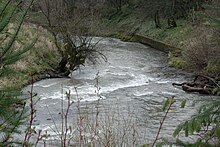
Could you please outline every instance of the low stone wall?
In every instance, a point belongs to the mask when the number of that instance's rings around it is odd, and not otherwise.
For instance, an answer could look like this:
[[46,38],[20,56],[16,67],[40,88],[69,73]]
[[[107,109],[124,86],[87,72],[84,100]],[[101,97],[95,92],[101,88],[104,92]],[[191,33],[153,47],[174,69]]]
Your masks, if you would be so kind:
[[135,34],[134,36],[134,40],[143,44],[148,45],[163,52],[167,53],[171,52],[177,56],[180,55],[182,50],[179,48],[174,47],[170,45],[166,44],[163,42],[158,41],[146,36],[138,35],[140,34]]

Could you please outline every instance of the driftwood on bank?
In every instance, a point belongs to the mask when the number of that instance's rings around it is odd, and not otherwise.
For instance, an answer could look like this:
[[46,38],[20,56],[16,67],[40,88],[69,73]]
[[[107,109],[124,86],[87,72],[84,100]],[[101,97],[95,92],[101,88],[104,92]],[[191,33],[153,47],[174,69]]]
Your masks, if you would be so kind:
[[218,80],[217,80],[214,78],[202,75],[196,75],[193,81],[192,82],[176,83],[172,83],[173,86],[177,86],[183,88],[181,89],[187,92],[196,92],[202,94],[214,94],[213,92],[215,88],[220,88],[220,85],[218,84]]

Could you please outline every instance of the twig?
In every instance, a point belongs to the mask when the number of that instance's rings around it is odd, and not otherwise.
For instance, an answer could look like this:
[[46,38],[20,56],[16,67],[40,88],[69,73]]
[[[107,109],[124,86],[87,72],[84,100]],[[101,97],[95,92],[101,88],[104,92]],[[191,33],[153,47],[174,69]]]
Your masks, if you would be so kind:
[[26,146],[27,147],[30,139],[32,135],[33,131],[32,128],[34,119],[36,115],[34,114],[36,114],[36,110],[34,106],[33,98],[34,94],[33,96],[34,81],[33,76],[32,78],[31,85],[31,89],[29,93],[30,97],[30,116],[29,125],[27,129],[27,132],[25,134],[24,143],[23,141],[22,147]]
[[70,95],[70,91],[67,93],[66,93],[68,101],[68,103],[64,118],[65,124],[65,132],[63,140],[63,146],[66,147],[69,143],[69,141],[66,145],[68,130],[70,130],[69,126],[68,128],[68,115],[70,110],[70,106],[74,103],[71,102]]
[[41,139],[42,141],[42,135],[41,134],[42,130],[39,130],[37,138],[37,140],[34,146],[37,147],[38,144]]
[[95,92],[98,98],[98,100],[96,106],[96,110],[95,123],[94,134],[91,139],[91,144],[95,138],[95,137],[97,134],[97,129],[99,125],[99,115],[100,111],[99,113],[99,107],[100,99],[102,98],[100,94],[100,90],[101,88],[99,86],[99,71],[96,75],[96,79],[95,77],[96,81],[96,83],[95,88],[96,86],[96,91]]
[[82,146],[82,142],[83,138],[82,134],[83,122],[83,118],[81,112],[81,107],[80,109],[81,105],[81,102],[80,104],[81,100],[78,94],[77,88],[75,87],[76,96],[78,100],[78,102],[76,103],[78,103],[77,107],[78,111],[78,116],[79,118],[78,119],[79,123],[78,121],[79,129],[79,135],[80,139],[79,137],[80,144],[80,147]]
[[170,110],[172,105],[175,103],[174,98],[173,96],[170,100],[170,102],[169,107],[168,107],[166,112],[161,122],[160,121],[160,126],[157,133],[156,137],[153,143],[152,147],[154,147],[154,146],[156,143],[159,137],[160,132],[163,126],[163,124]]

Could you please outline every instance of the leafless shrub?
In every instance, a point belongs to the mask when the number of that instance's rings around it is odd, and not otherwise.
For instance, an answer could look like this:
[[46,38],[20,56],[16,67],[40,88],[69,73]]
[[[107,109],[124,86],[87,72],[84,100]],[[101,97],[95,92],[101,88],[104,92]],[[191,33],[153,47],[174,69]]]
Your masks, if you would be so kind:
[[97,50],[96,45],[98,43],[92,43],[92,36],[91,32],[94,32],[97,28],[95,25],[95,21],[98,16],[97,11],[98,3],[96,2],[85,0],[87,1],[71,0],[56,0],[52,1],[48,0],[40,0],[35,3],[35,9],[41,12],[44,18],[44,22],[36,22],[48,29],[52,33],[56,47],[59,53],[60,59],[57,59],[58,61],[57,65],[55,65],[49,77],[66,77],[73,71],[79,68],[80,65],[84,66],[85,61],[88,60],[94,63],[96,62],[98,57],[100,57],[106,61],[106,57],[102,53]]
[[220,61],[220,51],[219,46],[218,39],[214,40],[213,38],[209,38],[208,36],[201,36],[200,38],[196,39],[194,43],[191,43],[195,45],[191,45],[189,49],[185,51],[183,55],[185,59],[188,69],[194,71],[198,73],[205,72],[211,75],[219,73],[220,71],[219,65]]
[[[31,107],[30,111],[32,119],[30,119],[28,129],[29,131],[26,132],[23,146],[27,146],[29,142],[36,146],[42,145],[45,146],[60,146],[64,147],[73,146],[135,146],[138,144],[138,132],[136,126],[136,119],[132,115],[133,113],[129,111],[127,114],[121,114],[119,107],[121,106],[117,106],[116,110],[110,110],[111,108],[105,106],[102,102],[102,97],[99,92],[100,90],[98,78],[99,78],[97,74],[95,86],[96,88],[95,94],[96,93],[98,100],[91,105],[87,106],[86,102],[81,102],[82,98],[78,94],[76,87],[75,90],[77,100],[73,102],[71,93],[63,91],[67,95],[62,100],[62,104],[61,119],[61,124],[56,121],[51,114],[49,108],[48,109],[50,116],[53,121],[55,127],[47,131],[34,129],[33,120],[36,110],[33,103],[33,101],[31,98],[30,107]],[[30,94],[32,99],[33,89],[33,83]],[[77,117],[74,117],[73,113],[77,113]],[[70,111],[75,109],[77,112]],[[72,117],[74,119],[72,122]]]

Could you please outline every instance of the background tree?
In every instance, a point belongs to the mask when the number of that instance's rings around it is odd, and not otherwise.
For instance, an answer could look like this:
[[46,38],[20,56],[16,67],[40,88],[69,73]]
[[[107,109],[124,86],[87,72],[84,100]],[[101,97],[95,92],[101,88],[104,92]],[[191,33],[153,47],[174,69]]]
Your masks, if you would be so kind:
[[122,8],[123,5],[129,4],[129,0],[107,0],[106,3],[107,1],[107,5],[108,5],[115,8],[116,9],[116,13],[120,12]]
[[60,53],[61,57],[59,64],[55,69],[56,73],[61,76],[67,76],[73,71],[80,67],[79,66],[84,64],[87,59],[93,63],[97,62],[97,58],[100,54],[104,60],[106,60],[105,56],[100,52],[95,49],[96,43],[92,43],[92,36],[91,32],[95,30],[94,29],[93,23],[96,17],[96,7],[97,3],[88,0],[86,1],[70,0],[64,1],[66,0],[56,0],[52,1],[48,0],[40,0],[36,4],[43,14],[47,21],[46,27],[50,30],[54,37],[56,45]]
[[186,19],[188,15],[191,11],[192,9],[196,11],[202,9],[202,5],[204,2],[204,0],[162,0],[164,1],[156,0],[150,0],[148,1],[139,1],[139,6],[141,11],[145,11],[145,14],[149,15],[144,17],[144,18],[148,18],[152,17],[155,22],[155,26],[159,28],[161,27],[160,20],[161,18],[166,19],[167,19],[167,27],[169,28],[178,26],[177,25],[175,20],[178,19]]

